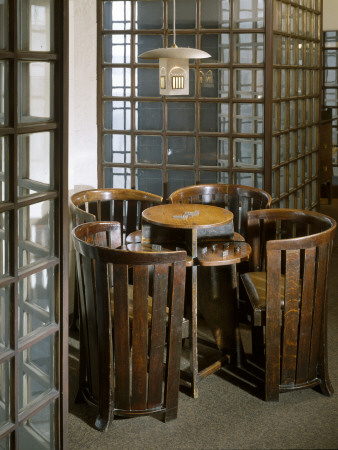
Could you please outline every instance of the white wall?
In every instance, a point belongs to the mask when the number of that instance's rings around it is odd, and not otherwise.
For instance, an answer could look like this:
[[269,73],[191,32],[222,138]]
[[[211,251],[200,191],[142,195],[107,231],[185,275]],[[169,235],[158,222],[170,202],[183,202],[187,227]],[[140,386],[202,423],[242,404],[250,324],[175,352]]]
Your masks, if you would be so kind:
[[[96,116],[96,48],[97,44],[96,37],[96,0],[69,0],[69,7],[69,96],[69,196],[78,191],[97,187],[97,137]],[[69,312],[73,312],[73,298],[75,266],[74,262],[75,258],[72,242],[70,242],[70,252],[69,257],[70,265]]]
[[69,82],[69,188],[70,194],[89,187],[97,187],[97,161],[96,90],[96,1],[90,0],[69,0],[70,15]]
[[338,30],[338,0],[323,0],[323,30]]

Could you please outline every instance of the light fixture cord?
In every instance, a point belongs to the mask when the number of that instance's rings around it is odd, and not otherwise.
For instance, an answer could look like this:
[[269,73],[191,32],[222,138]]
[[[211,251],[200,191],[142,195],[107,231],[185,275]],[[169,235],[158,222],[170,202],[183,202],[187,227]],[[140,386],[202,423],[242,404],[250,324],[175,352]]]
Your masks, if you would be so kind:
[[176,47],[176,15],[176,4],[175,0],[173,0],[173,47]]

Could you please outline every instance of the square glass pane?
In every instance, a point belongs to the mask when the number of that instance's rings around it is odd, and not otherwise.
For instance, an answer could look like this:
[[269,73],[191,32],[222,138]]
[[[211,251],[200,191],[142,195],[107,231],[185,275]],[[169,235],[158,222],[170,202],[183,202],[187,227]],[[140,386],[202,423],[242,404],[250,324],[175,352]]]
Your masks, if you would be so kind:
[[131,35],[126,35],[119,34],[115,35],[103,35],[103,53],[104,63],[115,64],[127,64],[131,62]]
[[135,181],[136,189],[142,190],[148,192],[158,195],[163,196],[163,185],[164,183],[162,170],[156,169],[157,170],[151,169],[137,169],[135,175]]
[[309,70],[307,70],[305,74],[306,93],[306,95],[314,95],[312,91],[313,84],[312,77],[313,71]]
[[317,185],[317,181],[313,181],[311,184],[311,206],[318,202],[318,194]]
[[40,411],[35,414],[27,421],[18,427],[18,444],[21,450],[42,449],[50,449],[55,448],[56,444],[55,435],[56,432],[54,427],[55,407],[54,402],[49,404]]
[[234,69],[234,97],[241,98],[260,98],[260,99],[264,97],[264,71],[260,69]]
[[286,193],[286,170],[285,166],[282,166],[280,169],[280,190],[279,194],[281,195],[285,193]]
[[229,138],[204,137],[200,139],[200,164],[207,166],[220,166],[229,167]]
[[8,109],[9,101],[8,97],[9,87],[8,88],[9,79],[8,62],[4,61],[0,61],[0,125],[8,125]]
[[[230,73],[229,69],[218,69],[219,87],[219,97],[224,98],[225,98],[229,97],[230,89]],[[201,88],[201,96],[203,96],[203,91]]]
[[236,0],[233,4],[234,24],[234,28],[246,29],[257,28],[264,28],[264,22],[265,4],[264,0]]
[[243,64],[262,64],[264,61],[264,35],[259,33],[255,34],[251,33],[233,34],[234,56],[234,63]]
[[[176,38],[176,43],[178,47],[187,47],[196,48],[197,46],[196,36],[194,35],[186,35],[182,34],[184,35],[177,35]],[[174,45],[173,35],[169,35],[168,38],[168,47],[170,47]],[[192,59],[189,61],[193,62],[196,60]],[[211,59],[207,59],[208,62]]]
[[233,167],[239,167],[252,168],[263,167],[263,139],[242,139],[236,138],[233,142]]
[[131,103],[122,101],[104,101],[104,128],[112,130],[131,130]]
[[200,130],[204,132],[215,132],[220,131],[218,123],[224,120],[227,124],[229,120],[228,115],[228,105],[226,105],[224,112],[224,116],[222,119],[221,105],[217,103],[208,102],[200,103]]
[[297,145],[297,155],[304,154],[305,145],[304,140],[305,142],[305,130],[303,129],[298,129],[297,134],[297,140],[298,138]]
[[201,165],[212,166],[217,166],[218,154],[218,138],[214,137],[205,137],[200,139],[200,148],[199,152],[200,156],[200,163]]
[[139,0],[134,3],[136,3],[136,15],[135,24],[137,29],[147,30],[150,29],[163,29],[163,0],[147,0],[143,1]]
[[330,106],[334,107],[337,106],[338,102],[338,89],[334,89],[330,88],[331,89],[325,89],[324,92],[324,98],[325,106]]
[[289,191],[294,188],[296,187],[296,164],[294,163],[289,163],[289,167],[288,165],[289,171]]
[[162,136],[138,135],[136,138],[136,146],[135,150],[136,154],[136,163],[155,164],[163,164],[163,140]]
[[287,159],[288,152],[287,145],[287,139],[289,136],[285,134],[281,134],[279,138],[279,153],[280,163],[285,162]]
[[212,57],[200,61],[208,63],[221,63],[228,64],[230,60],[230,39],[229,34],[225,33],[226,34],[205,34],[201,36],[201,49],[209,53]]
[[136,97],[160,97],[159,86],[159,68],[138,68],[135,72],[135,93]]
[[8,24],[9,20],[8,15],[8,1],[10,0],[3,0],[0,4],[0,49],[3,50],[7,50],[8,48],[8,42],[9,38],[8,33]]
[[190,102],[171,102],[167,104],[168,112],[168,131],[195,131],[195,104]]
[[167,160],[168,164],[185,165],[193,165],[195,161],[196,146],[195,137],[189,137],[185,136],[179,137],[174,136],[172,137],[168,137],[167,148]]
[[26,267],[35,262],[54,256],[54,232],[53,228],[54,220],[54,205],[52,201],[45,201],[24,207],[19,209],[18,214],[19,227],[18,246],[18,263],[20,268]]
[[311,176],[310,172],[311,162],[311,155],[307,155],[304,160],[304,167],[305,181],[307,181],[309,180]]
[[[6,352],[10,347],[10,323],[11,325],[10,316],[10,287],[0,288],[0,354]],[[2,391],[2,384],[0,380],[0,391]],[[0,403],[0,411],[1,409],[1,401]]]
[[0,279],[4,277],[9,275],[9,241],[10,235],[9,212],[5,212],[0,214],[0,250],[1,254],[0,255],[1,258],[0,263]]
[[[329,69],[325,70],[324,71],[324,80],[325,86],[333,86],[338,87],[338,69]],[[338,66],[338,60],[337,62],[337,68]],[[337,55],[338,57],[338,53],[337,51]]]
[[129,30],[131,27],[131,6],[132,2],[130,0],[122,1],[112,0],[114,1],[103,1],[103,7],[104,29],[107,30],[112,30],[116,31],[121,30]]
[[152,50],[156,48],[163,48],[163,36],[159,35],[145,35],[135,35],[135,58],[136,62],[141,63],[149,63],[154,64],[158,63],[158,60],[152,60],[141,58],[138,56],[147,51]]
[[298,186],[302,184],[305,180],[304,179],[303,171],[304,161],[303,159],[298,159],[297,162],[297,184]]
[[338,67],[338,50],[336,49],[326,49],[324,52],[324,66],[327,67]]
[[54,185],[53,174],[53,169],[50,162],[53,160],[54,146],[54,134],[49,132],[43,132],[39,133],[18,135],[18,154],[19,154],[17,171],[18,175],[18,196],[23,197],[35,193],[53,189]]
[[54,8],[54,0],[19,0],[19,18],[18,37],[19,49],[25,51],[41,51],[45,52],[52,51],[54,46],[53,38],[54,34],[53,24],[54,22],[53,14]]
[[[0,427],[1,427],[10,421],[10,378],[11,380],[10,373],[10,361],[6,361],[0,364]],[[3,442],[1,439],[1,448],[9,449],[11,447],[3,447]]]
[[220,181],[218,181],[219,177],[219,173],[218,172],[208,171],[200,171],[199,175],[199,179],[201,184],[216,184]]
[[277,198],[279,195],[278,190],[278,186],[277,182],[278,178],[278,170],[274,170],[276,171],[272,171],[272,189],[271,194],[273,199]]
[[297,110],[297,102],[293,100],[289,102],[289,106],[290,122],[290,128],[292,128],[296,126],[297,124],[297,118],[296,114]]
[[338,31],[328,31],[324,32],[324,43],[325,47],[338,47]]
[[104,95],[107,96],[126,97],[131,95],[131,68],[114,68],[104,68]]
[[[179,1],[175,2],[176,4],[176,29],[192,29],[196,27],[196,0],[185,0],[183,1]],[[173,29],[173,0],[168,0],[168,25],[169,29]]]
[[315,153],[312,153],[312,177],[315,177],[317,174],[317,156],[318,156],[317,152],[313,152]]
[[298,88],[297,79],[297,71],[292,69],[293,70],[290,70],[289,86],[290,96],[292,97],[297,95]]
[[281,8],[282,6],[281,17],[282,20],[281,27],[282,32],[287,33],[288,33],[289,29],[288,24],[289,26],[289,22],[288,19],[290,15],[289,9],[289,5],[282,3]]
[[289,133],[289,159],[294,158],[297,156],[298,152],[298,133],[297,131],[293,131]]
[[204,28],[214,29],[223,28],[229,28],[230,24],[230,4],[229,0],[201,0],[201,26]]
[[0,137],[0,202],[4,202],[9,200],[9,171],[8,173],[9,167],[8,142],[8,137]]
[[163,126],[163,102],[137,102],[135,108],[135,125],[137,130],[162,130]]
[[235,132],[240,133],[247,133],[254,134],[263,133],[264,109],[263,104],[239,103],[234,105],[234,128]]
[[306,184],[305,187],[304,204],[304,209],[310,209],[310,196],[311,198],[310,184]]
[[54,339],[54,335],[51,335],[19,353],[18,375],[19,385],[19,405],[20,411],[24,411],[26,409],[35,401],[40,397],[49,393],[54,387],[54,364],[55,358],[54,354],[55,350]]
[[263,175],[260,173],[249,173],[237,172],[235,173],[234,174],[234,184],[246,185],[247,186],[256,187],[260,189],[263,189]]
[[288,117],[289,103],[287,102],[281,102],[280,105],[280,129],[283,130],[287,129],[288,127]]
[[273,167],[277,165],[279,162],[279,137],[274,136],[273,138],[272,136],[272,165]]
[[39,122],[53,119],[54,99],[54,92],[53,88],[54,82],[54,66],[52,63],[38,61],[40,62],[18,62],[18,120],[22,123],[28,123]]
[[104,154],[104,162],[119,163],[131,163],[131,139],[130,135],[120,134],[107,134],[103,136]]
[[25,337],[40,328],[50,324],[55,320],[54,310],[55,308],[55,300],[54,296],[55,290],[55,277],[54,268],[42,270],[42,271],[20,280],[18,287],[19,304],[18,313],[18,332],[19,338]]
[[104,187],[108,188],[112,188],[131,189],[131,169],[127,168],[119,167],[108,167],[104,169]]
[[196,183],[195,173],[194,171],[182,170],[168,170],[168,195],[171,195],[171,193],[178,189],[182,188],[186,186],[195,185]]
[[216,98],[221,97],[229,97],[229,69],[222,69],[200,68],[199,74],[200,86],[200,93],[201,97],[212,97]]

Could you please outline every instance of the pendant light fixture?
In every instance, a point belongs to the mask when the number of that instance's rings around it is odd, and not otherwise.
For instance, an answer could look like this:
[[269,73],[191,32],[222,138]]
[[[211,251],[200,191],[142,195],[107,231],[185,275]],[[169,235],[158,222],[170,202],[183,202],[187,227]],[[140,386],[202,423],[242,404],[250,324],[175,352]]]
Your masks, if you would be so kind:
[[173,45],[169,48],[160,48],[148,51],[139,55],[139,58],[148,59],[159,59],[159,79],[160,95],[189,95],[189,59],[199,59],[211,57],[211,55],[204,51],[195,48],[183,47],[178,47],[176,44],[176,7],[175,0],[173,0]]

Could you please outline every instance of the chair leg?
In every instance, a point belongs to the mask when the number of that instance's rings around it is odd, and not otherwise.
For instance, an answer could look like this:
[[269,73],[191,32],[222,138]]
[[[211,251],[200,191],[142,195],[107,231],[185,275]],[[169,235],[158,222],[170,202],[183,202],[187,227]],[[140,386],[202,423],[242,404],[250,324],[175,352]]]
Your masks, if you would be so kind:
[[102,412],[100,412],[96,419],[95,423],[95,427],[100,431],[107,431],[110,421],[110,408],[107,410],[103,411],[103,415]]
[[165,411],[163,414],[163,422],[168,422],[177,418],[178,410],[178,408],[176,407]]
[[264,327],[262,326],[252,326],[252,355],[254,362],[255,362],[260,365],[264,365],[265,358],[264,333]]

